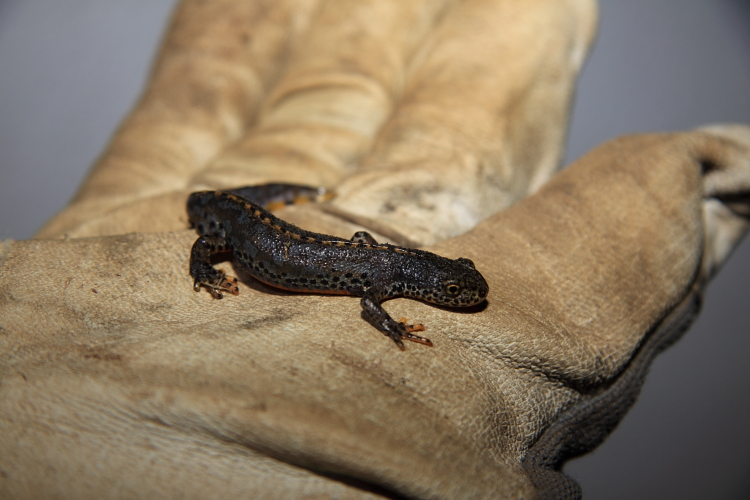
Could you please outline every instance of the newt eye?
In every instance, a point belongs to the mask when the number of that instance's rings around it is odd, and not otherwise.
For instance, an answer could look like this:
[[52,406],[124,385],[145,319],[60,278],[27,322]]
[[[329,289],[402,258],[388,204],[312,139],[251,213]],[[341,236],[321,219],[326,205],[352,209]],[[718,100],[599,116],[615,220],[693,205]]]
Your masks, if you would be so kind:
[[449,295],[453,296],[458,295],[461,290],[460,286],[456,284],[452,283],[453,284],[448,284],[445,288],[446,293]]

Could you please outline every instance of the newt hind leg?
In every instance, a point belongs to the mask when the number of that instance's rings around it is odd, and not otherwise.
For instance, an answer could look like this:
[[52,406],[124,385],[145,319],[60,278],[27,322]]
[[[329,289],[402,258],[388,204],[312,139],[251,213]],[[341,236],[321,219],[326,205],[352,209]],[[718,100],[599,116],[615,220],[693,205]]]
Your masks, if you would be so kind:
[[237,278],[227,275],[222,271],[214,268],[210,261],[210,257],[215,252],[217,248],[223,248],[224,242],[216,241],[216,237],[204,235],[199,238],[194,244],[191,251],[190,266],[190,273],[194,280],[194,290],[199,291],[201,286],[205,287],[214,298],[221,299],[223,296],[222,292],[226,292],[235,295],[239,294],[238,282]]

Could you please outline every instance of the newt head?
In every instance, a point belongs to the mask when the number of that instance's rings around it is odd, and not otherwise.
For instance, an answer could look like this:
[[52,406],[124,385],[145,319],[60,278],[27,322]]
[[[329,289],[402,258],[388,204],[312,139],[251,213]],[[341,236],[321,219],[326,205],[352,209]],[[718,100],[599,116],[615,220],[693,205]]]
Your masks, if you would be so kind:
[[404,295],[439,305],[455,307],[469,307],[483,302],[488,294],[489,288],[485,279],[475,268],[473,262],[468,259],[462,258],[453,260],[434,255],[430,260],[429,270],[421,269],[420,278],[414,281],[421,282],[415,290],[407,285]]

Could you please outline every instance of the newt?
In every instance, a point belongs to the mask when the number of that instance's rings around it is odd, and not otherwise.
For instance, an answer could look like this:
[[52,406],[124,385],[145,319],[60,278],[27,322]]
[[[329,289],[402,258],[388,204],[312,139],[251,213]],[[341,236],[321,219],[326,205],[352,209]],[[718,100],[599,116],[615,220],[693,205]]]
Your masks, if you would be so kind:
[[404,350],[403,339],[431,346],[431,340],[414,334],[425,329],[420,325],[407,325],[404,320],[397,322],[382,307],[381,302],[396,297],[404,297],[448,307],[469,307],[483,302],[488,294],[488,285],[471,260],[465,258],[451,259],[426,251],[377,242],[369,233],[361,230],[348,239],[308,231],[279,219],[264,208],[270,204],[282,205],[311,199],[318,200],[327,197],[324,189],[284,184],[269,184],[224,191],[204,191],[192,193],[188,199],[187,206],[190,222],[200,235],[191,250],[190,273],[194,280],[194,290],[207,289],[214,298],[221,299],[224,292],[238,295],[237,279],[213,267],[210,257],[219,252],[230,252],[236,264],[259,281],[281,289],[300,292],[361,296],[362,317]]

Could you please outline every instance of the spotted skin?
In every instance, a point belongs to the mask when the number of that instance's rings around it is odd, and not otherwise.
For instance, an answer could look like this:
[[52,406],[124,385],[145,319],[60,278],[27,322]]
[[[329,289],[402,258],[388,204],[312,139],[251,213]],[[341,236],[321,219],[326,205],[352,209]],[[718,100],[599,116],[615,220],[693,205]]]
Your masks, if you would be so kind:
[[260,281],[281,289],[305,292],[361,296],[362,317],[404,349],[403,339],[431,346],[431,341],[412,332],[425,330],[422,325],[407,325],[404,319],[398,323],[380,306],[383,301],[397,297],[406,297],[449,307],[467,307],[484,302],[489,286],[470,260],[445,258],[426,251],[379,243],[367,232],[357,232],[350,240],[303,230],[278,218],[263,208],[267,203],[288,204],[304,199],[322,199],[327,196],[322,190],[301,186],[273,184],[228,191],[203,191],[190,194],[187,205],[190,221],[200,235],[192,247],[190,269],[196,292],[203,286],[216,298],[222,298],[224,292],[238,295],[237,279],[226,275],[212,266],[210,259],[215,252],[230,251],[236,263],[244,270]]

